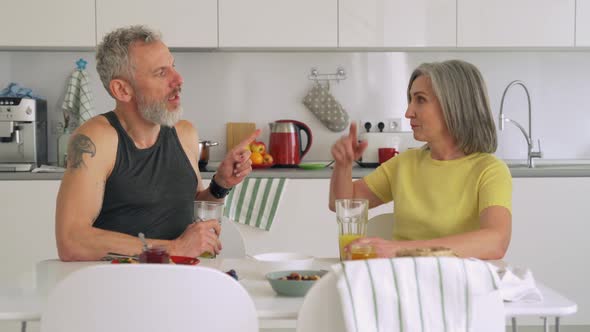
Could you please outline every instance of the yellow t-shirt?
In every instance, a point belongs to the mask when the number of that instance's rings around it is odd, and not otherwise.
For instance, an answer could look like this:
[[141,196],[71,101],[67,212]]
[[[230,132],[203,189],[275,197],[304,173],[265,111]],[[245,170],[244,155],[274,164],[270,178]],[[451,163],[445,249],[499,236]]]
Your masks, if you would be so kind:
[[507,207],[511,212],[512,188],[512,177],[505,163],[489,153],[476,153],[454,160],[443,161],[431,159],[430,150],[423,148],[409,150],[391,159],[363,178],[371,191],[385,203],[393,200],[395,217],[393,237],[397,240],[426,240],[470,231],[479,229],[479,215],[485,208],[496,205]]

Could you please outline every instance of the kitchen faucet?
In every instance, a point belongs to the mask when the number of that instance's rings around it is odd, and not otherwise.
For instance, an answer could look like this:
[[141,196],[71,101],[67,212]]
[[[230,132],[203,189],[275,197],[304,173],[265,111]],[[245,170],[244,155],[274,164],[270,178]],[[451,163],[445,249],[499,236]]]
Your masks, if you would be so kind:
[[[538,140],[539,144],[539,151],[533,151],[533,144],[531,127],[531,104],[530,95],[528,90],[523,81],[516,80],[509,83],[505,89],[502,96],[501,101],[499,117],[499,130],[502,131],[504,130],[504,122],[510,122],[517,126],[525,137],[528,146],[527,161],[527,166],[532,169],[534,166],[533,158],[542,158],[543,155],[541,149],[540,139]],[[517,122],[509,118],[504,116],[503,110],[504,100],[508,90],[514,85],[521,85],[525,92],[527,97],[528,107],[528,122],[529,126],[528,131],[528,135],[524,128]]]

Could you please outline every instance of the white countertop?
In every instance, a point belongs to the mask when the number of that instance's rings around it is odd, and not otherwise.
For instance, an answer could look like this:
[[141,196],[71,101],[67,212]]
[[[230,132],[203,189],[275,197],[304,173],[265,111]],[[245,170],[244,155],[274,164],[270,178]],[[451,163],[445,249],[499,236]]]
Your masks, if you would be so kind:
[[[590,160],[586,159],[537,159],[535,168],[527,168],[525,160],[504,160],[508,165],[513,178],[530,177],[590,177]],[[250,177],[261,178],[270,178],[283,177],[297,179],[330,179],[332,172],[332,167],[314,170],[306,170],[298,168],[278,168],[256,169],[251,173]],[[5,180],[60,180],[64,173],[1,172],[0,173],[0,181]],[[352,174],[354,178],[360,178],[370,173],[375,168],[365,168],[355,165]],[[201,172],[202,179],[211,179],[219,162],[210,162],[208,166],[209,171]],[[330,161],[305,161],[305,163],[327,163]]]

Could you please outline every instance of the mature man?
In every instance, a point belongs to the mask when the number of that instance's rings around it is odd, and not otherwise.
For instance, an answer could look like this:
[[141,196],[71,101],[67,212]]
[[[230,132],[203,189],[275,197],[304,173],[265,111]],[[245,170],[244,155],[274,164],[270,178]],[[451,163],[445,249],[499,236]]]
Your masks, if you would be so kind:
[[183,80],[175,69],[173,57],[157,33],[144,26],[132,26],[116,30],[105,36],[97,51],[97,70],[104,86],[117,103],[114,111],[97,116],[86,122],[73,134],[68,146],[68,166],[61,183],[57,200],[56,233],[59,256],[63,261],[96,260],[110,253],[133,255],[141,251],[141,243],[137,236],[140,231],[147,235],[149,244],[166,246],[169,254],[195,257],[206,251],[218,253],[222,248],[218,239],[220,228],[215,220],[193,223],[193,200],[222,200],[233,186],[241,182],[251,171],[250,153],[244,148],[260,134],[259,129],[230,152],[221,163],[209,187],[204,190],[198,168],[198,135],[191,123],[181,120],[180,96]]

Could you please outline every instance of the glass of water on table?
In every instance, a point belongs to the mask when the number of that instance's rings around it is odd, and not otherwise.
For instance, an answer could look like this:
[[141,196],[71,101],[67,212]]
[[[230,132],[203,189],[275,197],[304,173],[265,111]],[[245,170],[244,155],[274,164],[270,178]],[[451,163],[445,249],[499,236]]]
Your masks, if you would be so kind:
[[[203,201],[194,201],[194,218],[195,222],[205,221],[213,219],[218,221],[221,226],[221,219],[223,214],[224,204],[223,202]],[[213,253],[205,252],[199,257],[210,258],[215,258],[217,254]],[[212,233],[216,230],[211,229]]]

